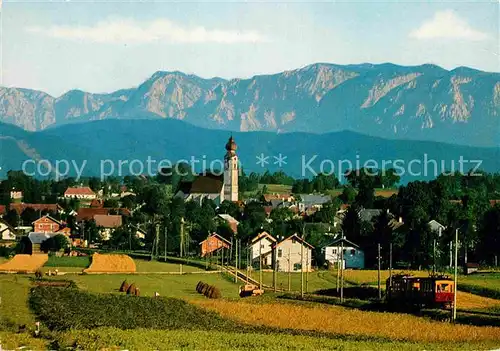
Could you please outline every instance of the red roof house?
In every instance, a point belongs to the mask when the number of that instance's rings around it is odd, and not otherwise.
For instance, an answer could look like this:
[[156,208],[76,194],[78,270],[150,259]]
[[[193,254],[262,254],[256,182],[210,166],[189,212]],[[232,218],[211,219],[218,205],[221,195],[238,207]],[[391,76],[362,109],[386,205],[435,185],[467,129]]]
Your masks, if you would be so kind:
[[230,248],[231,244],[229,241],[219,235],[215,233],[211,235],[205,240],[200,243],[201,247],[201,256],[204,257],[208,254],[211,254],[221,249],[226,248],[226,249]]
[[91,187],[68,187],[64,194],[65,199],[66,198],[72,198],[83,199],[92,200],[96,198],[96,194],[89,188]]

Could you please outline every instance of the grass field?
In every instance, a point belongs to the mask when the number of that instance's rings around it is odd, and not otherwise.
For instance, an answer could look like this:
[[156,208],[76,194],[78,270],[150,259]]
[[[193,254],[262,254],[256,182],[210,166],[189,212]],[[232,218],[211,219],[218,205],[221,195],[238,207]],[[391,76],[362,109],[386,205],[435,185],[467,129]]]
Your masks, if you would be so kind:
[[[481,327],[433,321],[408,314],[375,312],[335,305],[278,299],[269,291],[261,298],[239,299],[237,286],[229,276],[218,273],[198,274],[174,275],[167,274],[70,275],[50,279],[72,279],[82,291],[118,295],[119,286],[123,280],[136,284],[141,290],[141,296],[153,296],[154,292],[159,292],[162,297],[180,298],[205,309],[219,313],[223,318],[247,325],[256,326],[255,331],[221,330],[158,330],[146,329],[122,330],[111,327],[101,327],[91,330],[82,329],[48,334],[46,339],[35,339],[26,334],[15,334],[19,325],[26,324],[32,331],[35,318],[27,303],[32,276],[13,274],[0,275],[0,338],[2,347],[10,349],[21,346],[29,346],[33,349],[47,349],[52,340],[61,348],[77,346],[81,349],[157,349],[161,350],[182,349],[207,349],[228,350],[249,348],[279,350],[337,349],[348,350],[419,350],[492,349],[500,346],[500,327]],[[335,287],[336,272],[320,271],[309,273],[309,291]],[[459,308],[469,302],[469,308],[486,310],[500,301],[460,292],[459,297]],[[195,291],[196,284],[200,280],[218,287],[224,297],[220,300],[209,300]],[[167,271],[179,268],[176,264],[135,260],[139,271],[148,272]],[[346,271],[346,278],[354,284],[376,282],[377,271]],[[499,278],[493,275],[488,277],[472,276],[458,278],[473,284],[485,285],[496,290],[500,284]],[[300,273],[292,273],[292,289],[300,290]],[[272,284],[272,272],[263,272],[265,283]],[[277,281],[287,285],[288,274],[280,273]],[[253,272],[254,277],[258,279],[258,272]]]
[[70,257],[66,256],[60,257],[53,256],[49,256],[49,260],[45,263],[44,267],[67,267],[82,268],[87,268],[90,264],[90,257],[88,256]]
[[[180,264],[168,263],[170,262],[152,261],[139,259],[135,259],[136,269],[137,272],[180,272],[181,270]],[[182,265],[182,272],[199,272],[204,271],[200,268],[187,265]]]

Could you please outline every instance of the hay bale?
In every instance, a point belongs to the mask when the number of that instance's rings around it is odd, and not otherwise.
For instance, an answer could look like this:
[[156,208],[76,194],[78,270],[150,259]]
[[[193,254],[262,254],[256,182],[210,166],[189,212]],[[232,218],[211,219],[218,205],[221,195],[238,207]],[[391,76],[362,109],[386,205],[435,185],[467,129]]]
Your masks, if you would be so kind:
[[199,294],[201,291],[201,287],[204,283],[201,281],[200,281],[197,283],[196,290]]
[[127,290],[127,295],[135,295],[136,291],[136,287],[135,283],[134,283],[130,284],[130,285]]
[[135,296],[140,296],[140,289],[137,287],[135,290]]
[[213,286],[212,287],[211,291],[210,289],[210,294],[207,296],[212,299],[217,299],[222,297],[220,290],[217,287]]
[[200,293],[203,294],[205,294],[207,290],[209,287],[209,285],[205,283],[203,283],[200,289]]
[[212,291],[214,287],[210,285],[209,285],[205,291],[204,294],[207,298],[208,297],[210,296]]
[[121,285],[119,289],[120,292],[127,292],[127,291],[129,287],[129,285],[126,280],[124,280]]

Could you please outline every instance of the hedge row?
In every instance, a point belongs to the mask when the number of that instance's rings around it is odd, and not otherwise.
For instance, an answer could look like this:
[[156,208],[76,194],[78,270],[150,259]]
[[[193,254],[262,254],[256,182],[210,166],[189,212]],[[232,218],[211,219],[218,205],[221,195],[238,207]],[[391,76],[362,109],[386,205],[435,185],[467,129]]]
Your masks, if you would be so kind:
[[150,328],[155,329],[195,329],[212,330],[216,329],[237,330],[237,323],[224,319],[214,312],[208,311],[190,304],[182,300],[171,298],[161,298],[143,297],[131,298],[125,295],[107,294],[95,294],[78,290],[70,287],[66,288],[47,286],[33,287],[30,294],[30,306],[40,320],[51,330],[88,329],[99,327],[115,327],[121,329]]

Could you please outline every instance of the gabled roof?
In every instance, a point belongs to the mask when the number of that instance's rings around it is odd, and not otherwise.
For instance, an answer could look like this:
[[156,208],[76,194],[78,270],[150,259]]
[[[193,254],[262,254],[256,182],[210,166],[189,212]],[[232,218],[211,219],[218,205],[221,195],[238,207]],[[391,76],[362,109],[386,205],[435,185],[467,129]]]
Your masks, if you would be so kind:
[[6,230],[8,229],[9,230],[13,233],[17,233],[16,232],[15,228],[14,228],[6,221],[0,218],[0,223],[4,224],[7,227],[4,230],[0,231],[0,233],[1,233]]
[[340,237],[332,241],[330,244],[326,245],[325,246],[325,247],[338,246],[340,246],[344,241],[344,244],[348,244],[350,246],[354,247],[359,248],[359,245],[356,244],[349,240],[344,237]]
[[45,218],[46,218],[55,223],[59,225],[62,225],[62,222],[58,220],[55,219],[47,214],[48,215],[45,215],[32,222],[32,224],[33,224]]
[[302,200],[301,202],[305,204],[307,206],[317,205],[321,205],[328,202],[332,200],[332,198],[330,195],[326,195],[306,194],[299,194]]
[[108,208],[79,208],[77,212],[76,221],[89,220],[94,219],[92,218],[96,215],[106,215],[110,212]]
[[86,186],[88,187],[68,187],[64,194],[65,195],[69,196],[80,195],[95,195],[94,191],[91,190],[90,187]]
[[260,233],[255,237],[251,240],[252,245],[253,244],[265,238],[269,239],[270,241],[274,243],[277,241],[275,238],[265,231],[264,231]]
[[286,238],[280,242],[273,245],[273,247],[276,247],[282,244],[283,242],[294,239],[294,240],[298,241],[303,244],[311,248],[312,250],[315,247],[308,243],[304,240],[296,233]]
[[44,233],[36,232],[33,232],[29,233],[28,237],[32,243],[33,244],[40,244],[44,241],[50,238],[60,234],[61,233]]
[[208,238],[199,243],[199,245],[202,245],[202,243],[208,240],[208,239],[213,237],[228,244],[229,245],[231,245],[231,242],[224,238],[218,234],[216,233],[212,233]]
[[30,208],[34,209],[36,211],[49,211],[56,212],[62,210],[61,206],[57,204],[42,204],[20,203],[12,203],[8,206],[10,210],[14,209],[18,214],[22,214],[22,213],[25,209]]
[[94,220],[95,220],[97,226],[100,226],[104,228],[116,228],[121,226],[122,224],[122,216],[120,215],[99,215],[99,214],[94,216]]
[[223,186],[223,177],[221,176],[210,174],[197,176],[193,182],[181,182],[179,190],[186,194],[220,194],[222,190]]
[[371,222],[374,218],[380,215],[383,211],[384,210],[378,209],[363,209],[359,211],[359,218],[363,221],[367,222]]
[[218,216],[223,219],[227,221],[227,222],[231,222],[239,224],[239,223],[235,218],[228,214],[219,214]]

